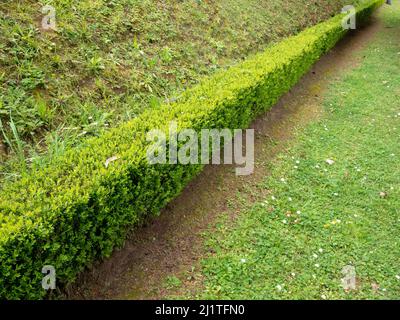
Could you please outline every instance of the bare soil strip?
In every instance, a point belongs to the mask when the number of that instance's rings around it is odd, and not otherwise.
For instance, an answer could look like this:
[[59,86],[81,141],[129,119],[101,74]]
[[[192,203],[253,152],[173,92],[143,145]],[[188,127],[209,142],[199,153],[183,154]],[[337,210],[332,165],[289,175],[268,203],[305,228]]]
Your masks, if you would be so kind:
[[[184,191],[180,196],[173,201],[162,211],[160,216],[149,220],[146,225],[133,231],[123,248],[115,251],[109,259],[96,264],[79,278],[75,285],[71,286],[64,295],[68,299],[155,299],[178,293],[165,288],[165,279],[169,276],[177,276],[181,278],[194,268],[198,268],[200,259],[207,253],[202,234],[207,230],[211,230],[219,217],[224,213],[234,220],[236,213],[257,200],[262,199],[265,195],[258,186],[269,173],[268,165],[279,153],[284,151],[296,133],[296,129],[320,117],[322,113],[321,102],[325,90],[330,83],[341,77],[343,72],[357,66],[362,57],[357,54],[382,27],[375,18],[369,26],[348,36],[335,47],[330,53],[323,57],[303,79],[287,94],[279,102],[272,110],[254,122],[252,126],[256,131],[255,152],[255,171],[253,175],[245,177],[235,177],[234,166],[208,166]],[[185,289],[199,290],[202,280],[185,276],[183,280]],[[242,196],[238,200],[237,192]]]

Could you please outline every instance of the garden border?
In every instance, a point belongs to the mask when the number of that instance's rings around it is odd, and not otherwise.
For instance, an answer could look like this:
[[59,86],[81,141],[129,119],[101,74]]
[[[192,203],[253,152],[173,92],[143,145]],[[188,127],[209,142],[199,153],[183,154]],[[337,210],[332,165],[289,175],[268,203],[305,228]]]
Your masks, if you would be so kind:
[[[199,131],[204,128],[245,128],[260,114],[270,109],[311,67],[321,56],[332,48],[348,31],[342,28],[343,13],[285,40],[239,64],[205,79],[196,86],[184,92],[177,102],[163,105],[145,112],[137,118],[109,131],[99,138],[93,138],[55,158],[44,168],[24,174],[18,181],[7,183],[2,187],[0,197],[0,298],[14,299],[23,298],[43,298],[47,292],[41,288],[42,266],[51,265],[55,267],[58,285],[64,285],[74,280],[77,274],[96,260],[110,255],[114,247],[122,245],[128,230],[150,215],[158,214],[163,207],[180,193],[193,177],[201,171],[203,165],[149,165],[145,152],[150,143],[146,139],[146,132],[156,128],[167,131],[170,121],[177,121],[179,130],[190,128]],[[367,19],[384,0],[371,0],[357,9],[358,24]],[[105,167],[105,161],[111,157],[117,159]]]

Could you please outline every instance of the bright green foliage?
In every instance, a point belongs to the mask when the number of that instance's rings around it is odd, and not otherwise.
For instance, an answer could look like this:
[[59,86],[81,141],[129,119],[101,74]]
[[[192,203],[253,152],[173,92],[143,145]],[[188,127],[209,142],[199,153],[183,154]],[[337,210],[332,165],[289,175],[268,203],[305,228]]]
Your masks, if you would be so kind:
[[[163,206],[180,193],[187,183],[201,170],[203,166],[165,165],[150,166],[146,158],[146,132],[153,129],[168,130],[169,122],[176,121],[179,128],[192,128],[196,130],[203,128],[244,128],[259,114],[269,109],[281,95],[289,90],[320,56],[330,49],[347,32],[341,27],[342,14],[314,27],[308,29],[296,36],[289,38],[244,62],[204,80],[197,86],[183,93],[177,102],[147,110],[137,118],[105,133],[102,137],[89,139],[77,148],[66,151],[63,155],[56,157],[44,168],[24,174],[17,182],[4,184],[0,197],[0,298],[39,298],[46,295],[40,284],[42,276],[41,270],[44,265],[52,265],[56,268],[58,285],[63,285],[73,280],[75,276],[93,261],[110,254],[113,248],[123,244],[127,228],[137,224],[145,217],[158,213]],[[383,1],[375,0],[369,2],[358,10],[359,20],[367,16]],[[120,157],[106,168],[105,161],[112,156]]]

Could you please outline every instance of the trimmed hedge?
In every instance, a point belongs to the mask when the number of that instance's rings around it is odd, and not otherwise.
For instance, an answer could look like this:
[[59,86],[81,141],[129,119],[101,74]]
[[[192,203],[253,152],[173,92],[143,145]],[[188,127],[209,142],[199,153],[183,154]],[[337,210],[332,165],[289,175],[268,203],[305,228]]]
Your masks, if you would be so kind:
[[[244,62],[204,80],[200,84],[184,93],[178,102],[147,111],[137,118],[108,132],[101,137],[87,140],[82,146],[68,151],[41,170],[33,170],[14,183],[4,184],[0,197],[0,297],[9,299],[22,298],[43,298],[47,293],[41,287],[43,265],[53,265],[56,269],[58,285],[64,285],[74,280],[77,274],[95,260],[110,255],[114,247],[122,245],[128,229],[137,224],[145,217],[156,214],[172,199],[177,196],[192,178],[203,169],[201,165],[149,165],[146,158],[146,151],[149,144],[146,140],[146,132],[156,128],[167,131],[170,121],[176,121],[179,128],[191,128],[198,130],[205,128],[246,128],[257,115],[266,111],[306,73],[319,57],[333,47],[346,32],[341,26],[342,14],[289,38]],[[368,17],[384,0],[370,0],[356,11],[359,21]],[[120,157],[106,168],[104,164],[107,159],[116,155]]]

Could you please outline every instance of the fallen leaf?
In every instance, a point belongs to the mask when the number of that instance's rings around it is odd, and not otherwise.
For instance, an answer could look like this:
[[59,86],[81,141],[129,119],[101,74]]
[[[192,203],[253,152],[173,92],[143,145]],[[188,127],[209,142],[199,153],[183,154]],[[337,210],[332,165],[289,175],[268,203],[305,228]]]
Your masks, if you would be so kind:
[[118,160],[120,157],[118,156],[114,156],[109,158],[105,161],[105,167],[108,168],[109,164],[114,161]]
[[387,197],[387,193],[385,192],[380,192],[379,194],[381,198],[386,198]]

